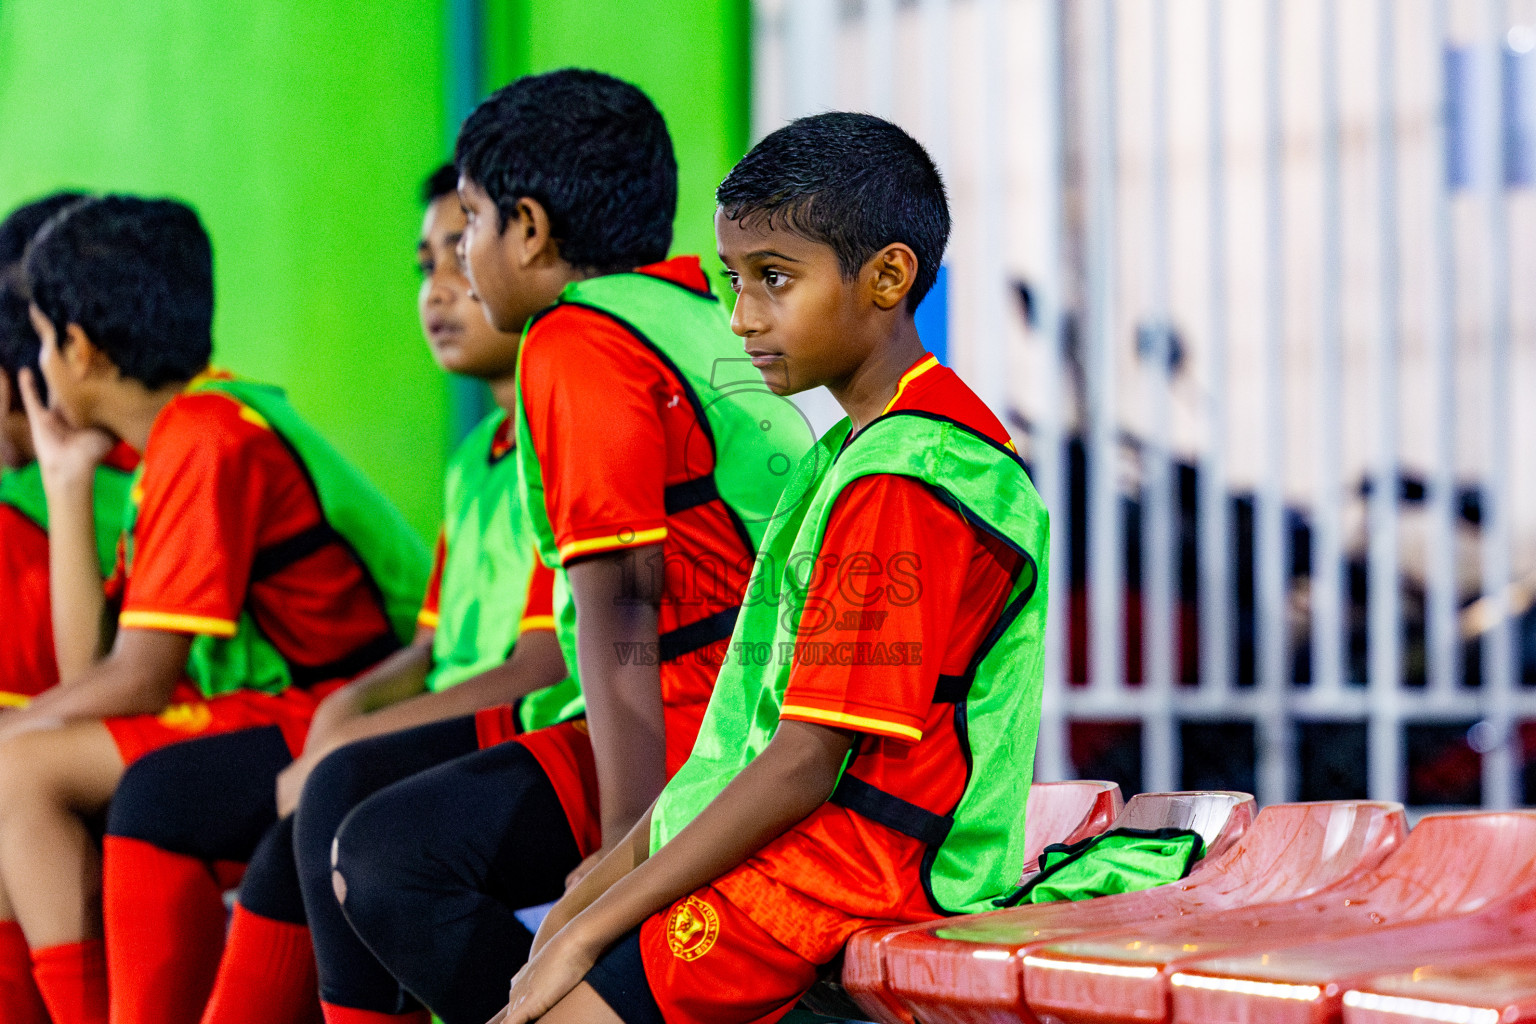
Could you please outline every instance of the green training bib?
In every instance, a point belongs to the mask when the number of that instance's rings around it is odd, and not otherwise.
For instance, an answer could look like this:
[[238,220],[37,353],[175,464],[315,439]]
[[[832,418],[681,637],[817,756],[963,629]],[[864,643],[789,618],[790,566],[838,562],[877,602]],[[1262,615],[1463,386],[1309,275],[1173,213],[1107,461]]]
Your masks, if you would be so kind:
[[[207,698],[245,688],[275,694],[292,685],[307,685],[360,673],[411,639],[430,567],[430,556],[416,533],[377,488],[294,411],[280,388],[238,380],[203,377],[189,386],[188,393],[212,391],[229,396],[278,436],[295,457],[314,488],[324,518],[316,526],[256,554],[252,572],[268,575],[330,544],[344,543],[359,559],[382,597],[393,630],[333,663],[316,666],[292,664],[264,637],[247,608],[242,610],[233,638],[194,635],[187,667],[188,677]],[[128,501],[124,524],[130,572],[133,555],[133,531],[139,509],[134,496],[144,469],[141,461]]]
[[851,428],[847,419],[830,431],[800,462],[760,550],[725,667],[721,671],[692,756],[667,786],[652,815],[652,849],[658,849],[685,827],[772,740],[793,661],[782,653],[794,650],[805,608],[808,568],[815,565],[836,497],[855,480],[878,473],[914,477],[942,494],[968,521],[990,532],[1022,556],[1022,567],[997,620],[965,676],[940,678],[934,701],[956,704],[970,767],[963,795],[947,815],[937,815],[844,773],[831,800],[927,844],[921,879],[933,907],[942,913],[980,912],[1015,889],[1024,857],[1024,809],[1031,781],[1041,699],[1049,528],[1047,513],[1016,454],[956,423],[917,412],[896,412],[881,417],[845,445]]

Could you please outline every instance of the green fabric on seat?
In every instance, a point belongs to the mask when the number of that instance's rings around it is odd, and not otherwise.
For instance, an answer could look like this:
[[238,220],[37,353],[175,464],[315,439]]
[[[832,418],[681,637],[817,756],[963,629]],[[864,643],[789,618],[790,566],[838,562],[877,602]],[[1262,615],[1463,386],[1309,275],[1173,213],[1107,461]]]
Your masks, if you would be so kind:
[[1156,830],[1118,829],[1071,844],[1049,845],[1040,858],[1041,870],[1007,903],[1041,903],[1065,900],[1078,901],[1104,895],[1137,891],[1173,882],[1186,876],[1205,848],[1202,837],[1196,832],[1172,828]]

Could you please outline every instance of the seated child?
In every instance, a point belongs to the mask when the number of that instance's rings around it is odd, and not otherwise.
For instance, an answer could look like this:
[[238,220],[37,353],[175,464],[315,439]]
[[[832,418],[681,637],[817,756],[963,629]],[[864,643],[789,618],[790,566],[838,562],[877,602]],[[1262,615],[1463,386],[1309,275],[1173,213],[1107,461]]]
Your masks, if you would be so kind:
[[[766,390],[729,332],[726,312],[693,255],[666,259],[676,204],[676,167],[664,119],[635,86],[595,72],[566,70],[520,79],[488,99],[466,120],[456,147],[461,196],[468,214],[463,250],[473,288],[491,321],[504,332],[527,328],[514,398],[524,500],[546,563],[567,571],[575,607],[574,637],[561,626],[569,662],[579,666],[592,742],[584,751],[598,786],[562,819],[542,801],[559,763],[540,729],[527,737],[537,764],[510,743],[459,759],[384,789],[356,807],[336,832],[305,837],[305,808],[323,773],[317,771],[300,805],[298,855],[312,921],[343,892],[342,909],[356,932],[350,943],[315,932],[323,999],[335,1021],[375,1021],[410,1008],[401,987],[450,1024],[480,1024],[505,1001],[507,978],[525,961],[532,935],[513,914],[530,896],[528,881],[557,864],[579,870],[566,821],[582,818],[591,838],[622,839],[689,754],[736,616],[756,547],[791,469],[812,438],[796,408]],[[335,864],[336,889],[324,876]]]
[[[32,243],[25,261],[32,322],[41,340],[40,366],[52,403],[45,409],[29,373],[20,379],[49,505],[56,652],[63,682],[0,720],[0,920],[18,921],[32,951],[35,978],[54,1024],[106,1020],[107,998],[99,899],[99,855],[87,824],[107,807],[128,764],[155,749],[195,737],[243,730],[235,775],[240,785],[267,788],[302,746],[314,707],[327,692],[396,651],[410,637],[430,562],[424,546],[385,498],[296,414],[279,391],[209,371],[213,293],[211,245],[194,211],[175,201],[109,196],[75,205],[48,223]],[[89,517],[93,471],[116,437],[142,455],[113,579],[103,588]]]
[[557,904],[539,931],[532,959],[514,980],[505,1021],[667,1023],[774,1021],[789,1010],[857,928],[990,908],[1014,889],[1023,860],[1022,808],[1030,782],[1041,690],[1048,519],[1002,424],[961,381],[922,349],[912,312],[933,282],[951,225],[941,179],[922,147],[899,128],[869,114],[830,113],[801,119],[767,136],[736,167],[717,190],[718,247],[738,296],[731,324],[769,385],[784,395],[825,384],[848,414],[799,465],[760,552],[745,608],[693,754],[639,826]]
[[[26,367],[36,372],[39,342],[29,320],[21,260],[27,243],[50,217],[84,197],[77,193],[59,193],[18,208],[0,224],[0,622],[5,623],[5,640],[0,645],[0,708],[25,706],[28,698],[58,682],[48,591],[47,505],[19,389],[19,372]],[[127,499],[129,476],[138,458],[126,445],[119,444],[97,468],[94,489],[94,518],[97,549],[103,573],[109,573]]]
[[[228,796],[199,780],[220,778],[230,736],[194,741],[148,755],[125,774],[108,820],[105,902],[114,1022],[153,1024],[280,1024],[310,1020],[318,1010],[316,968],[309,929],[351,931],[333,898],[314,922],[306,916],[294,856],[295,836],[323,835],[326,848],[346,813],[374,790],[511,736],[512,702],[567,678],[554,628],[552,571],[540,565],[520,502],[510,417],[497,409],[466,437],[447,467],[445,522],[414,643],[324,699],[313,719],[303,755],[278,776],[277,821],[254,848],[217,851],[201,844],[210,835],[185,826],[229,806]],[[427,207],[416,255],[422,274],[417,310],[433,356],[444,370],[483,380],[510,405],[520,336],[491,328],[471,294],[455,251],[465,225],[452,166],[442,167],[427,180],[424,197]],[[216,889],[207,866],[221,852],[249,859],[222,958]],[[550,869],[528,880],[527,903],[558,897],[567,868],[552,856]],[[536,702],[569,704],[580,699],[572,681],[538,695]],[[155,850],[151,875],[119,869],[148,857]],[[311,780],[299,815],[291,813],[307,780]],[[252,791],[250,795],[270,807],[273,793]],[[588,742],[573,722],[571,744]],[[208,929],[187,927],[190,918],[208,921]],[[178,807],[173,817],[162,808],[168,798]],[[559,837],[546,834],[539,841],[551,848]],[[196,898],[204,913],[189,914]]]

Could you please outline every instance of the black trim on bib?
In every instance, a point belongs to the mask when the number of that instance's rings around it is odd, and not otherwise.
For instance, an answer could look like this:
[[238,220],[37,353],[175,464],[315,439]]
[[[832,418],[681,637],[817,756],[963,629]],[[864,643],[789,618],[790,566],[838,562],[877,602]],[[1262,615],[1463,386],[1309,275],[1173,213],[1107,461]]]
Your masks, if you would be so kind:
[[684,511],[721,499],[715,479],[711,474],[666,487],[664,491],[664,508],[666,516],[674,516]]
[[969,675],[939,675],[932,703],[957,703],[966,700],[973,677]]
[[8,499],[0,499],[0,505],[11,509],[27,522],[45,533],[48,531],[48,523],[39,520],[20,504]]
[[251,583],[259,582],[291,566],[301,560],[341,540],[341,535],[324,520],[282,541],[277,542],[256,552],[253,558],[249,578]]
[[[911,416],[937,422],[949,424],[975,437],[979,440],[1005,455],[1028,473],[1027,467],[1018,452],[997,441],[971,426],[953,418],[921,410],[896,410],[879,416],[870,426],[882,419],[900,416]],[[868,431],[860,431],[860,437]]]
[[953,825],[953,818],[936,814],[876,787],[849,774],[845,770],[828,801],[932,847],[937,847],[946,839]]
[[1100,846],[1105,839],[1118,836],[1166,840],[1193,837],[1195,841],[1179,874],[1179,878],[1186,877],[1206,851],[1204,838],[1197,830],[1169,826],[1157,829],[1117,828],[1071,843],[1057,843],[1046,846],[1042,851],[1038,862],[1043,862],[1047,853],[1054,852],[1066,854],[1063,858],[1044,870],[1036,870],[1011,894],[993,901],[996,907],[1007,908],[1019,905],[1028,894],[1041,883],[1053,877]]
[[741,609],[741,605],[734,605],[687,625],[663,633],[658,637],[659,661],[669,662],[703,649],[721,640],[729,639],[733,632]]
[[288,661],[290,677],[293,684],[302,688],[307,688],[326,681],[338,679],[350,679],[401,649],[401,644],[390,630],[378,636],[345,655],[321,665],[307,666]]

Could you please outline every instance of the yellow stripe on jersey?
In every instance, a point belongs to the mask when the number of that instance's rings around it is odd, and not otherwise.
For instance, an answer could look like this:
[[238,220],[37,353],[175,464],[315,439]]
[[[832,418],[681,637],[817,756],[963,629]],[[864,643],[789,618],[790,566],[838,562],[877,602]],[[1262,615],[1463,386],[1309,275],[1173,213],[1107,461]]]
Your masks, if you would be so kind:
[[526,632],[544,630],[553,631],[556,627],[556,619],[554,615],[533,615],[523,617],[519,624],[519,632]]
[[664,540],[668,533],[665,526],[648,530],[638,531],[626,531],[616,534],[573,541],[559,548],[559,556],[562,562],[576,556],[598,552],[642,546]]
[[261,428],[270,431],[271,427],[268,421],[259,412],[252,408],[242,404],[239,412],[240,418]]
[[868,717],[824,710],[806,706],[785,704],[781,708],[781,717],[805,718],[829,724],[848,727],[863,732],[870,732],[916,742],[923,738],[921,730],[908,726]]
[[440,618],[437,612],[422,609],[418,614],[417,619],[417,624],[422,627],[436,629],[439,624]]
[[939,365],[937,357],[930,355],[907,372],[899,381],[895,395],[883,410],[882,415],[889,412],[900,399],[908,385],[918,377]]
[[153,611],[129,610],[121,613],[118,624],[124,628],[137,628],[210,635],[223,638],[233,638],[237,632],[237,624],[233,621],[210,617]]

